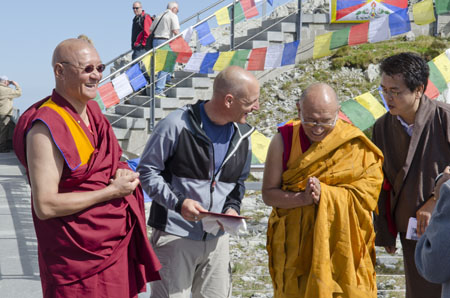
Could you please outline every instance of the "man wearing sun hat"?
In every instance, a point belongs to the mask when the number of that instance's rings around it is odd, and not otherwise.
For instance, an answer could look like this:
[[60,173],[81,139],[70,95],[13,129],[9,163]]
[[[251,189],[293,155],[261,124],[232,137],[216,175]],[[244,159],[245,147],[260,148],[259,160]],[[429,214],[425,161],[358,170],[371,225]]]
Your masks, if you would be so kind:
[[[0,152],[8,152],[11,148],[8,143],[8,139],[9,131],[12,131],[14,128],[14,122],[11,120],[13,108],[13,99],[17,97],[21,96],[22,92],[20,87],[17,82],[8,80],[8,77],[4,76],[0,76]],[[12,84],[15,88],[8,87]]]

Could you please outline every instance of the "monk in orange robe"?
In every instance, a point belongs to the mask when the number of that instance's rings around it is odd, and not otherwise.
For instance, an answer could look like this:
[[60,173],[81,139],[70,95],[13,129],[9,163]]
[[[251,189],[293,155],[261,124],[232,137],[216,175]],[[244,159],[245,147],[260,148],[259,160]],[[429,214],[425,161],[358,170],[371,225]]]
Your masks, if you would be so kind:
[[331,297],[377,297],[375,266],[374,232],[372,222],[372,212],[376,209],[378,196],[383,180],[382,167],[383,157],[381,152],[359,129],[338,119],[339,106],[335,92],[329,85],[318,83],[312,85],[305,90],[297,104],[300,120],[290,121],[280,128],[270,144],[265,167],[262,192],[264,202],[274,208],[269,219],[267,235],[267,248],[269,256],[269,266],[274,288],[274,297]]
[[107,297],[112,298],[135,297],[146,288],[146,282],[161,279],[158,272],[161,266],[148,241],[146,231],[143,198],[138,177],[125,163],[120,161],[121,150],[110,124],[101,111],[97,103],[91,100],[96,97],[98,83],[101,79],[104,67],[94,47],[86,41],[78,39],[71,39],[61,42],[55,49],[52,62],[56,84],[53,94],[30,107],[20,118],[14,133],[14,149],[19,160],[26,168],[31,187],[32,199],[32,212],[38,245],[38,258],[44,298],[82,297],[86,298]]

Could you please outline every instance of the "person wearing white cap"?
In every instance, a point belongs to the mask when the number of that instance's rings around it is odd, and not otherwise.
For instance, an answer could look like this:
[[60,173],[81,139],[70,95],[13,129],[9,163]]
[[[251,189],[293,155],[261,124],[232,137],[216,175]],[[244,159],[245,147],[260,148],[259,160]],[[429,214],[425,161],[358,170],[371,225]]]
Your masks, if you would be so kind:
[[[13,108],[13,99],[17,97],[21,96],[22,92],[20,87],[18,83],[14,81],[10,81],[6,76],[0,76],[0,152],[9,152],[11,146],[8,141],[9,131],[14,129],[14,122],[11,120]],[[8,87],[12,84],[15,88]]]

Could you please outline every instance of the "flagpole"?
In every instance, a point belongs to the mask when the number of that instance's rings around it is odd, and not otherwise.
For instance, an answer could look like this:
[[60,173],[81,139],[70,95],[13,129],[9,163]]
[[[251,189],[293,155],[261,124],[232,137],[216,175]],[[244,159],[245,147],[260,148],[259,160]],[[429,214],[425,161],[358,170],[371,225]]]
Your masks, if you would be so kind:
[[235,26],[235,0],[233,0],[233,2],[231,8],[231,18],[230,23],[231,21],[230,28],[230,50],[233,51],[234,49],[234,44],[235,38],[234,40]]
[[296,40],[299,40],[300,42],[301,36],[301,32],[302,22],[301,18],[302,12],[302,0],[298,0],[298,16],[296,20]]
[[434,13],[436,17],[436,20],[434,25],[433,28],[433,36],[435,36],[435,38],[438,34],[439,15],[437,13],[436,7],[436,3],[434,2],[433,1]]

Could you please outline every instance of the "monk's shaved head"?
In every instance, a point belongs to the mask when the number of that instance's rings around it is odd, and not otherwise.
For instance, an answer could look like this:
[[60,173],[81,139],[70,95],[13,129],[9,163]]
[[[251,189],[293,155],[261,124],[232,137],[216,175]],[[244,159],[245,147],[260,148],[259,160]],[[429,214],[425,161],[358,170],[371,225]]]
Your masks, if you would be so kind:
[[337,120],[338,111],[340,107],[336,94],[332,87],[324,83],[316,83],[309,86],[302,94],[297,104],[298,111],[305,133],[311,142],[320,142],[333,130]]
[[241,98],[245,97],[248,92],[248,88],[250,85],[257,84],[259,87],[259,83],[253,74],[249,72],[238,66],[230,66],[225,69],[219,73],[215,79],[213,87],[213,98],[223,98],[226,94],[230,94],[237,98]]
[[327,84],[323,83],[314,83],[307,88],[302,94],[299,100],[300,108],[306,107],[314,109],[318,109],[322,110],[325,109],[331,112],[336,112],[339,108],[339,104],[336,93],[332,87]]
[[69,39],[65,40],[58,44],[53,53],[52,62],[53,69],[57,63],[65,62],[76,63],[78,62],[79,53],[82,51],[87,49],[96,51],[92,44],[83,39],[78,39],[72,38],[74,39]]

